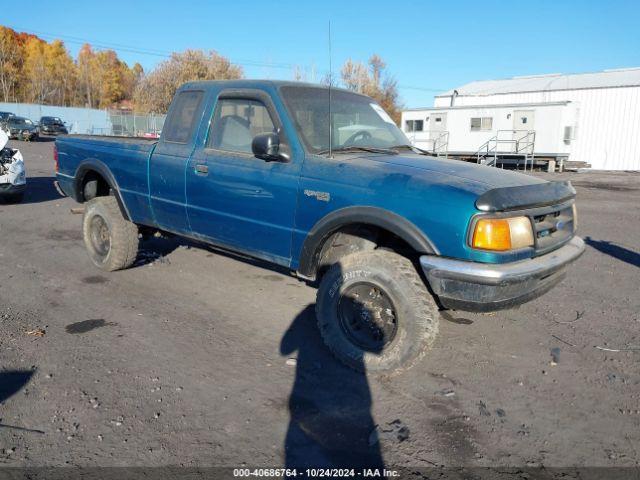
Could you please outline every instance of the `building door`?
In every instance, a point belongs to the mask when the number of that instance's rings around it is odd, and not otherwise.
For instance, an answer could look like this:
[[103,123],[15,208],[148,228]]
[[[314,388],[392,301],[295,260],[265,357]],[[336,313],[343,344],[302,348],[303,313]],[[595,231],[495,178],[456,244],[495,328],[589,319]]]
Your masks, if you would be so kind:
[[514,151],[516,148],[520,150],[525,147],[526,144],[532,141],[532,136],[527,132],[535,130],[534,124],[535,116],[535,110],[515,110],[513,113],[513,139],[519,142],[514,147]]
[[429,133],[429,139],[433,140],[437,139],[441,134],[447,131],[447,113],[431,113],[429,117],[429,128],[428,126]]

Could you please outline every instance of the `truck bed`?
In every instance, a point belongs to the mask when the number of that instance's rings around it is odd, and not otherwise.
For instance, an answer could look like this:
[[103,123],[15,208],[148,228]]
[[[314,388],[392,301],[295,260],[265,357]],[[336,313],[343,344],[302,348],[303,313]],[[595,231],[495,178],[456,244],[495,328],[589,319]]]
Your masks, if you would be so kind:
[[117,144],[118,147],[127,148],[131,148],[142,151],[150,151],[158,140],[157,139],[138,137],[112,136],[80,134],[72,134],[58,137],[58,140],[62,143],[68,141],[75,142],[77,140],[95,145],[112,145]]
[[58,166],[57,179],[61,189],[68,195],[78,200],[80,197],[84,165],[91,164],[91,168],[101,173],[105,178],[109,178],[112,183],[119,191],[131,220],[145,225],[153,220],[149,207],[147,168],[149,159],[157,143],[156,139],[91,135],[67,135],[56,138],[56,146],[58,153]]

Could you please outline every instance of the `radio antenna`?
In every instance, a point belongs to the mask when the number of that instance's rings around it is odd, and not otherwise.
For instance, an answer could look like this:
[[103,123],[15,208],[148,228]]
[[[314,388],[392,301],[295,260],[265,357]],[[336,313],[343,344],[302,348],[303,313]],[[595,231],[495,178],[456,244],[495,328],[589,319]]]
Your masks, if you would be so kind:
[[329,64],[329,86],[328,84],[329,92],[329,152],[329,158],[333,158],[332,150],[333,136],[332,106],[332,84],[333,80],[332,71],[332,62],[331,39],[331,22],[329,19],[328,30],[328,42]]

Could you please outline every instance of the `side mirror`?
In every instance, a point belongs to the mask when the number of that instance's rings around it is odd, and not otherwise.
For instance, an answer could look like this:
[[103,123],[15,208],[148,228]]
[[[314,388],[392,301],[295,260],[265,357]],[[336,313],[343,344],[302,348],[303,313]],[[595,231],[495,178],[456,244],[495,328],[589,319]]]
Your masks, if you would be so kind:
[[274,133],[266,133],[255,136],[252,141],[252,151],[255,156],[266,161],[277,161],[283,159],[279,152],[280,148],[280,140],[278,134]]

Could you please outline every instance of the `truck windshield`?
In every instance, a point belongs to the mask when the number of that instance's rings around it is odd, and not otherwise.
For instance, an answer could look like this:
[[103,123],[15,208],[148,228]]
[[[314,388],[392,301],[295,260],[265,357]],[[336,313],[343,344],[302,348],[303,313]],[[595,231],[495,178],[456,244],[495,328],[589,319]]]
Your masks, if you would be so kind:
[[312,153],[321,154],[328,151],[331,136],[331,148],[339,151],[340,149],[351,150],[355,148],[386,149],[403,145],[410,145],[410,142],[384,110],[371,98],[342,90],[331,90],[331,114],[332,136],[329,129],[329,92],[328,88],[288,86],[281,89],[282,96],[294,120],[298,131],[308,151]]

